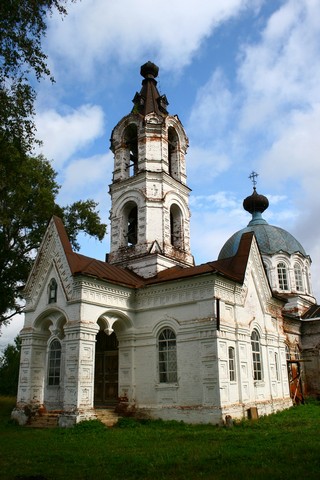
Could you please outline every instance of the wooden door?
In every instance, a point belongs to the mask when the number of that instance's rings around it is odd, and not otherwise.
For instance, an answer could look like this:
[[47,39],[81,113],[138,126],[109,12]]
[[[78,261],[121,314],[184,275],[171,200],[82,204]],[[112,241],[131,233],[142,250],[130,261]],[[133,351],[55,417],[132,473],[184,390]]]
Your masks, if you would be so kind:
[[108,336],[103,332],[98,332],[96,348],[95,367],[94,401],[95,405],[107,405],[116,403],[118,398],[118,343],[115,334]]

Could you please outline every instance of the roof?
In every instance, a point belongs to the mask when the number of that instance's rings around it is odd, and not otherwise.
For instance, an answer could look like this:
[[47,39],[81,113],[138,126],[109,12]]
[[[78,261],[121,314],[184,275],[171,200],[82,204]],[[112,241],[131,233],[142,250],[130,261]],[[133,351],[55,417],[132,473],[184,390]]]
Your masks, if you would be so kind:
[[310,320],[318,318],[320,318],[320,306],[318,305],[312,305],[302,316],[301,318],[305,320]]
[[119,267],[111,265],[106,262],[99,260],[74,252],[73,251],[64,226],[62,220],[54,215],[53,219],[59,235],[72,275],[82,275],[94,277],[103,280],[132,287],[137,287],[142,283],[142,279],[132,271]]
[[282,251],[287,253],[290,255],[299,252],[306,257],[307,255],[301,244],[288,232],[282,228],[270,225],[267,222],[263,223],[256,223],[250,222],[248,226],[238,231],[229,238],[222,248],[219,254],[219,260],[236,254],[241,238],[244,233],[252,232],[255,234],[258,245],[262,254],[267,254],[271,255]]
[[156,65],[149,61],[145,64],[141,66],[141,70],[140,72],[144,79],[142,82],[142,87],[140,93],[137,92],[133,100],[134,105],[133,112],[138,112],[142,115],[145,116],[151,113],[155,113],[164,116],[168,115],[167,108],[168,102],[165,95],[160,96],[157,87],[157,81],[154,79],[157,77],[159,69]]
[[65,228],[61,219],[57,217],[53,217],[71,272],[73,276],[81,275],[94,277],[98,279],[135,288],[189,278],[216,273],[236,282],[241,283],[243,282],[252,241],[253,237],[253,233],[248,232],[242,236],[236,256],[225,259],[205,263],[198,266],[184,268],[177,266],[162,271],[155,276],[147,279],[142,278],[129,269],[117,266],[73,252]]
[[219,254],[219,259],[227,258],[236,254],[242,234],[249,232],[254,232],[259,247],[262,254],[271,255],[275,254],[279,252],[284,252],[290,255],[299,252],[307,258],[307,254],[301,244],[287,231],[279,227],[269,225],[267,221],[262,217],[262,213],[268,208],[269,204],[267,197],[257,193],[255,185],[253,194],[244,199],[243,206],[245,210],[252,214],[252,219],[246,227],[238,231],[229,238],[222,248]]

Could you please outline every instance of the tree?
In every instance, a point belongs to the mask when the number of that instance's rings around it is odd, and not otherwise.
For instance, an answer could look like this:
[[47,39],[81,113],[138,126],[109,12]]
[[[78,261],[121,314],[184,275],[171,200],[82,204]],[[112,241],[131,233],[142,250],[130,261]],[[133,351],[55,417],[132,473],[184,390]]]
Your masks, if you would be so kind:
[[77,235],[80,230],[101,240],[102,240],[106,231],[106,225],[102,223],[96,210],[97,205],[93,200],[79,201],[65,207],[59,206],[55,200],[60,188],[56,181],[56,173],[49,162],[41,156],[35,157],[26,156],[21,162],[19,149],[15,149],[13,145],[7,143],[6,148],[0,149],[0,290],[0,325],[22,310],[20,298],[22,294],[21,290],[27,279],[35,253],[39,246],[45,232],[49,220],[53,214],[60,216],[64,222],[74,249],[78,250]]
[[80,230],[101,240],[105,234],[106,225],[102,224],[96,209],[97,205],[93,200],[79,201],[69,206],[61,207],[55,202],[60,187],[56,181],[56,173],[46,159],[41,156],[32,157],[31,153],[36,141],[34,119],[34,105],[36,93],[32,85],[32,74],[38,82],[42,77],[51,77],[46,62],[47,57],[42,49],[42,39],[46,32],[48,14],[58,11],[61,15],[65,15],[67,0],[0,0],[0,183],[0,326],[22,310],[21,301],[21,290],[27,278],[35,252],[39,246],[49,220],[54,213],[64,220],[72,245],[78,250],[77,235]]
[[67,0],[7,0],[0,2],[0,100],[1,104],[0,115],[0,121],[1,137],[9,141],[19,139],[21,148],[25,151],[31,151],[35,137],[35,131],[33,119],[34,109],[35,91],[30,82],[33,74],[38,81],[43,77],[51,77],[46,62],[47,57],[42,49],[41,42],[47,28],[46,20],[53,11],[58,11],[62,16],[67,14],[66,8]]
[[21,343],[18,335],[14,340],[15,345],[9,344],[4,350],[3,354],[0,358],[0,394],[5,395],[16,395],[17,393],[19,370],[20,359]]

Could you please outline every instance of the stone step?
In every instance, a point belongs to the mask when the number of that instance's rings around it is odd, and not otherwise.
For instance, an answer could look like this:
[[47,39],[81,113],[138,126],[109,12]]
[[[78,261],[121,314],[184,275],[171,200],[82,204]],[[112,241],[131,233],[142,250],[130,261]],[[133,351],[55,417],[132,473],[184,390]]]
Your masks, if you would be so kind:
[[49,412],[51,413],[44,413],[40,415],[36,415],[30,418],[30,419],[26,426],[32,428],[54,428],[58,426],[58,421],[59,413],[53,413]]
[[109,427],[113,426],[118,422],[119,416],[114,410],[114,408],[96,408],[95,411],[96,418],[102,422],[104,424]]

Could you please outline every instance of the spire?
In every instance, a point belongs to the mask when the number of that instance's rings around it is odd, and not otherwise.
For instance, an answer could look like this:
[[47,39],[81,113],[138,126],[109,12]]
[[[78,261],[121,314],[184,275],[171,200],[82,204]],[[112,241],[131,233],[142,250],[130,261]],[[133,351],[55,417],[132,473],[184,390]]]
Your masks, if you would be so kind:
[[133,100],[134,106],[132,112],[135,113],[139,113],[144,116],[153,112],[159,115],[165,116],[168,115],[167,109],[168,103],[167,99],[165,95],[160,96],[157,87],[157,81],[155,80],[158,75],[159,70],[158,66],[149,61],[141,66],[140,72],[144,79],[142,82],[142,87],[140,93],[137,92]]
[[243,204],[243,208],[247,211],[252,214],[252,219],[248,225],[260,224],[264,224],[268,223],[262,218],[262,213],[268,208],[269,204],[268,198],[263,195],[257,193],[256,188],[258,174],[253,171],[249,177],[253,184],[253,193],[249,196],[244,199]]

